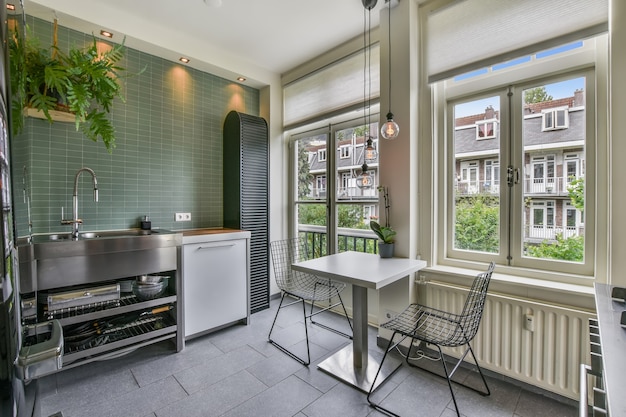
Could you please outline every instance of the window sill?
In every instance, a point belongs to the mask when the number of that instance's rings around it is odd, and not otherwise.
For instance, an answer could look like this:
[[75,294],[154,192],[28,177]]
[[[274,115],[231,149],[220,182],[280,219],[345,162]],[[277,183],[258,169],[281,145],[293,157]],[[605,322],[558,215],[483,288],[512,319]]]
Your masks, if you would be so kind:
[[[595,311],[593,280],[589,278],[589,285],[585,285],[539,279],[517,275],[507,274],[506,271],[498,272],[498,268],[505,269],[497,266],[492,278],[489,291],[511,296],[545,302],[551,304],[557,304],[575,307]],[[420,275],[424,275],[427,281],[434,280],[452,284],[467,286],[468,280],[484,270],[440,265],[420,269]]]

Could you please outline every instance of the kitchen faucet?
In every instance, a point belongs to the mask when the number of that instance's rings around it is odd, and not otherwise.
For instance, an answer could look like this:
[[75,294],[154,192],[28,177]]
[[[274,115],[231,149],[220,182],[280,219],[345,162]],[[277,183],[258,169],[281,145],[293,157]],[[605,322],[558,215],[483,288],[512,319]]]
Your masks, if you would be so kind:
[[79,235],[79,225],[82,224],[82,219],[78,219],[78,181],[81,173],[85,171],[91,174],[93,182],[94,192],[94,201],[98,203],[98,191],[97,178],[95,173],[92,169],[87,167],[83,167],[77,171],[74,182],[73,197],[73,218],[70,220],[62,220],[61,223],[64,224],[73,224],[72,237],[74,239],[78,239]]

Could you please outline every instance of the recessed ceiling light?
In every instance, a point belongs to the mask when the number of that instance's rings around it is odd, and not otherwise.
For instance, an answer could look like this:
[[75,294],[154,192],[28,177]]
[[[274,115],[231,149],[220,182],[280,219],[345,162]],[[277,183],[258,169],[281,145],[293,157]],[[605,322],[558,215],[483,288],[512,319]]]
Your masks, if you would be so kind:
[[113,37],[113,33],[110,32],[105,30],[101,30],[100,33],[103,36],[108,38],[112,38]]
[[190,62],[190,59],[184,57],[180,57],[179,60],[180,62],[181,60],[181,62],[186,64]]
[[204,0],[204,3],[209,6],[214,7],[220,7],[222,4],[222,0]]
[[247,79],[241,76],[237,78],[237,81],[241,82],[245,82],[246,80]]
[[6,7],[8,10],[14,11],[15,9],[15,5],[13,4],[7,4]]

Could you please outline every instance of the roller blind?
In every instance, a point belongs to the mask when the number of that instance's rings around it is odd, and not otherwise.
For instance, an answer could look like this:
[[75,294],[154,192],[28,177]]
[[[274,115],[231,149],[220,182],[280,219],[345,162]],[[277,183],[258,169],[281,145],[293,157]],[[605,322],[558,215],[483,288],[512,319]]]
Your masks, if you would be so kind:
[[371,78],[371,99],[377,101],[380,94],[379,67],[380,55],[378,43],[371,46],[371,55],[368,55],[368,61],[371,56],[371,65],[366,66],[363,51],[356,53],[305,76],[285,86],[283,90],[284,116],[284,127],[291,127],[305,121],[313,121],[332,116],[341,111],[346,111],[363,106],[364,88],[369,90],[370,84],[364,77]]
[[432,11],[426,19],[426,55],[429,82],[433,82],[563,44],[572,41],[579,40],[608,31],[608,0],[463,0],[449,3],[445,6]]

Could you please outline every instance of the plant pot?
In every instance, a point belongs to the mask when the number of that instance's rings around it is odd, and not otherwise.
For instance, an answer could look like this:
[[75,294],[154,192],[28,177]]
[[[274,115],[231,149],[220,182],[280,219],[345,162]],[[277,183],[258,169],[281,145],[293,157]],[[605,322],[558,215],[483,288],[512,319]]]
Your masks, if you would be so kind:
[[378,252],[381,258],[389,258],[393,257],[394,253],[394,243],[386,243],[379,241],[378,244]]

